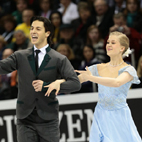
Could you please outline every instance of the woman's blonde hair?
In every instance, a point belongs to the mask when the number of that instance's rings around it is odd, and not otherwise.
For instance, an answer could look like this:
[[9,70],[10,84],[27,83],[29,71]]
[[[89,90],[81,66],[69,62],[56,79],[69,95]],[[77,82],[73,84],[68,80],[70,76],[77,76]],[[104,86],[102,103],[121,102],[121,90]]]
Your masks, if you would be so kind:
[[142,60],[142,55],[139,59],[137,69],[137,73],[138,77],[142,77],[142,66],[141,68]]
[[74,59],[75,57],[75,56],[72,49],[71,48],[68,44],[61,44],[57,47],[56,51],[60,52],[58,51],[63,47],[61,46],[65,46],[67,49],[68,53],[68,57],[66,57],[70,60]]
[[108,35],[111,36],[113,35],[118,37],[119,39],[119,41],[122,47],[123,45],[125,48],[125,49],[122,54],[124,54],[129,47],[129,38],[124,34],[120,32],[116,31],[114,32],[112,32]]

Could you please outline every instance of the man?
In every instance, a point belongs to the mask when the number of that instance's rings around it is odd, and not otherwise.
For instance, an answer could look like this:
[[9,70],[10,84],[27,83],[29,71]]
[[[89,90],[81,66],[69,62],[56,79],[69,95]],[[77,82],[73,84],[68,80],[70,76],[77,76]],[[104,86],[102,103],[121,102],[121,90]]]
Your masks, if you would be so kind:
[[73,68],[65,56],[62,55],[50,48],[51,41],[53,33],[53,27],[50,21],[43,17],[38,16],[31,19],[31,31],[30,29],[31,40],[35,47],[31,48],[17,51],[8,58],[4,60],[0,61],[0,74],[5,74],[17,69],[18,71],[18,82],[19,90],[18,94],[16,114],[17,114],[17,136],[18,142],[59,142],[59,129],[58,114],[59,108],[58,101],[55,94],[55,90],[52,91],[48,97],[44,95],[47,90],[48,89],[43,87],[53,82],[59,78],[63,78],[67,81],[61,84],[60,93],[68,93],[72,91],[76,91],[80,89],[80,83],[75,73]]
[[25,33],[26,37],[28,37],[30,40],[30,20],[34,15],[34,11],[31,9],[25,9],[22,13],[22,15],[23,23],[19,24],[15,29],[16,30],[21,30]]
[[97,26],[98,26],[99,29],[103,38],[105,38],[107,35],[109,31],[109,29],[113,24],[113,18],[112,20],[113,13],[112,9],[108,7],[108,5],[106,1],[104,0],[95,0],[94,2],[94,6],[95,12],[92,17],[93,21],[93,23]]

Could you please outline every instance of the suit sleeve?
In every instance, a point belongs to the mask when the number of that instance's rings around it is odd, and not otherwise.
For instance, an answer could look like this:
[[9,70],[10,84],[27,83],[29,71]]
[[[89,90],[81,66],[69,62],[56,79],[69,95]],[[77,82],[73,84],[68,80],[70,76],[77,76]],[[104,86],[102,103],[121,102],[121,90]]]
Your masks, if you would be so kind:
[[[61,77],[61,78],[66,80],[65,82],[61,84],[59,93],[69,93],[74,92],[80,90],[81,86],[80,82],[75,72],[74,73],[74,69],[68,59],[65,57],[64,59],[60,60],[60,62],[58,64],[59,73]],[[42,87],[42,91],[45,92],[49,89],[48,88],[44,88],[44,86],[48,85],[53,82],[44,82]]]
[[12,54],[12,55],[5,59],[0,61],[0,74],[7,74],[15,70],[17,70],[17,62],[15,53]]
[[74,69],[71,64],[69,60],[65,57],[61,62],[62,63],[58,65],[60,65],[59,68],[60,74],[62,78],[66,80],[65,82],[61,84],[59,93],[67,93],[74,92],[80,90],[81,86],[81,85],[76,73],[75,74]]

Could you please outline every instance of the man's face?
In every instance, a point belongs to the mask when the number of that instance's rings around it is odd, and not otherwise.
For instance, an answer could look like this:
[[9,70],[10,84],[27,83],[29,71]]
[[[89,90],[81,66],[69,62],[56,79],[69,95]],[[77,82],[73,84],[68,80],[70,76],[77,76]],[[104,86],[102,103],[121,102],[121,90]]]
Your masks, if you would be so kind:
[[119,17],[121,18],[114,18],[114,24],[120,26],[118,27],[125,25],[126,24],[123,18],[124,17]]
[[30,19],[34,16],[34,12],[31,10],[24,10],[22,14],[23,22],[27,24],[28,25],[30,25]]
[[45,30],[44,23],[41,21],[36,20],[35,22],[34,20],[31,26],[30,33],[32,45],[33,43],[38,49],[44,47],[47,43],[47,38],[50,34],[50,32],[49,31],[45,32]]
[[94,2],[94,5],[96,13],[101,16],[102,15],[104,15],[107,10],[107,6],[103,0],[98,0]]
[[20,45],[23,44],[26,38],[24,34],[20,32],[19,32],[14,35],[14,36],[16,40],[16,42],[15,40],[16,44]]
[[91,14],[89,10],[87,10],[81,9],[79,12],[81,19],[86,20],[90,17]]

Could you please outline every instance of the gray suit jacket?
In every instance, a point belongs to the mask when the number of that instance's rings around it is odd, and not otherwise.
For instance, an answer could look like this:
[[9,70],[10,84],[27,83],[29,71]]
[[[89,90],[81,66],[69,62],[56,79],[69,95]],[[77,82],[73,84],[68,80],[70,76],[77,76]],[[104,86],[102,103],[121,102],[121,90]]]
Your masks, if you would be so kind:
[[36,105],[38,115],[42,118],[46,120],[50,120],[58,117],[58,112],[59,108],[58,101],[55,95],[55,91],[52,91],[49,97],[44,96],[46,91],[44,87],[41,92],[35,92],[35,91],[32,85],[32,81],[38,78],[39,79],[43,81],[44,81],[44,85],[49,84],[57,79],[62,78],[63,78],[67,81],[61,84],[60,94],[61,93],[68,93],[79,90],[80,88],[80,83],[76,74],[73,68],[67,58],[49,47],[46,49],[47,52],[41,65],[37,72],[36,73],[35,65],[34,52],[34,48],[27,49],[14,52],[11,56],[6,59],[0,61],[0,74],[6,74],[11,72],[15,70],[18,70],[18,92],[17,107],[16,112],[18,120],[19,119],[23,119],[27,117],[33,110]]

